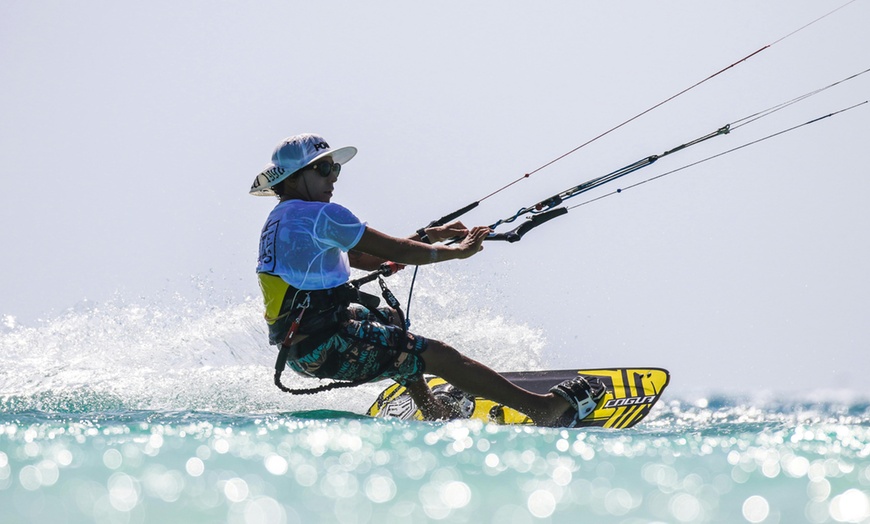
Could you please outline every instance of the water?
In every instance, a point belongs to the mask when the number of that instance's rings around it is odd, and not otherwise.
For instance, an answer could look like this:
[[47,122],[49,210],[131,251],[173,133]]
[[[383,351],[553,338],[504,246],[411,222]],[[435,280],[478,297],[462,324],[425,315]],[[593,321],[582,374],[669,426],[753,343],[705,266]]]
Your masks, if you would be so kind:
[[[267,346],[257,300],[217,299],[206,294],[202,298],[165,297],[132,301],[119,298],[107,304],[84,304],[34,327],[20,326],[8,315],[0,325],[0,522],[105,523],[180,522],[283,523],[449,522],[502,523],[574,522],[667,523],[742,522],[787,523],[870,522],[870,401],[859,394],[810,392],[799,398],[763,394],[730,396],[667,394],[646,421],[631,430],[570,430],[495,426],[472,422],[430,423],[373,420],[361,416],[382,386],[374,385],[310,397],[288,397],[271,384],[272,349]],[[476,336],[462,341],[477,357],[500,369],[542,368],[543,334],[466,305],[455,294],[449,304],[431,296],[417,312],[429,331],[443,337]],[[289,374],[284,382],[305,383]]]

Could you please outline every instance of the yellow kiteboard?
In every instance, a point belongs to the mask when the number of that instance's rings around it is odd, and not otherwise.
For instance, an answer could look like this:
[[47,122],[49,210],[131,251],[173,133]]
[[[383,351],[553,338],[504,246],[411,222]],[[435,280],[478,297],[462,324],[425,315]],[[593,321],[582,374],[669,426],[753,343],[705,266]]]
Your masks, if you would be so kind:
[[[593,413],[580,422],[579,427],[630,428],[642,420],[660,398],[669,381],[669,371],[659,368],[609,368],[605,369],[511,372],[501,373],[512,382],[530,391],[544,393],[556,384],[579,375],[600,378],[608,390]],[[368,411],[368,416],[423,420],[423,416],[403,386],[395,384],[382,392]],[[484,398],[466,396],[464,412],[469,414],[468,418],[500,424],[535,424],[532,420],[522,413]],[[447,384],[442,378],[432,376],[427,378],[428,385],[436,392]]]

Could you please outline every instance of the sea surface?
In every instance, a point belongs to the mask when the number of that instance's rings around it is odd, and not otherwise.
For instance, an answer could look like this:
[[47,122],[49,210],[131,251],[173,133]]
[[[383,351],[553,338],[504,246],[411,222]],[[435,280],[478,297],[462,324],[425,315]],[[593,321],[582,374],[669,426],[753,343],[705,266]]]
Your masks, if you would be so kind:
[[[574,430],[500,426],[464,421],[433,423],[372,419],[362,416],[385,383],[303,397],[287,396],[271,384],[274,349],[266,345],[260,305],[255,299],[228,301],[163,296],[162,300],[87,302],[33,326],[20,325],[11,315],[0,318],[0,521],[4,523],[142,523],[197,522],[270,523],[468,522],[473,523],[801,523],[870,522],[870,400],[851,392],[808,392],[800,397],[767,393],[683,396],[668,391],[646,420],[631,430]],[[485,314],[469,320],[479,329],[469,330],[455,317],[451,322],[440,308],[457,307],[429,296],[422,314],[428,327],[449,337],[469,332],[485,334],[462,342],[495,369],[542,369],[545,342],[540,332]],[[284,381],[297,386],[312,384],[287,372]]]

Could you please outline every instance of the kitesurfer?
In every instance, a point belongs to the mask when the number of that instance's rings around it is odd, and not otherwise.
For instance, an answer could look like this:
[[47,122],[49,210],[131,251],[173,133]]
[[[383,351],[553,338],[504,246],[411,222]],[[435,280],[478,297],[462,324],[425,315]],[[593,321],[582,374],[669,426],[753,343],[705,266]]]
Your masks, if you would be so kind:
[[[426,384],[422,373],[436,374],[460,390],[498,402],[525,413],[540,425],[571,426],[590,413],[604,393],[604,385],[578,377],[562,383],[543,395],[520,388],[490,368],[466,356],[445,343],[406,331],[400,312],[393,308],[377,308],[377,297],[366,295],[350,285],[350,267],[372,271],[388,261],[405,265],[420,265],[467,258],[479,252],[489,227],[466,228],[461,222],[423,229],[409,238],[392,237],[365,224],[346,208],[331,201],[342,167],[358,153],[354,146],[331,148],[319,134],[301,134],[283,140],[274,151],[271,162],[256,176],[250,194],[278,196],[279,202],[271,212],[261,233],[257,271],[264,298],[270,341],[287,354],[286,363],[296,372],[307,376],[359,383],[390,378],[405,386],[428,420],[455,417],[450,407],[436,397]],[[437,243],[450,238],[462,239],[451,245]]]

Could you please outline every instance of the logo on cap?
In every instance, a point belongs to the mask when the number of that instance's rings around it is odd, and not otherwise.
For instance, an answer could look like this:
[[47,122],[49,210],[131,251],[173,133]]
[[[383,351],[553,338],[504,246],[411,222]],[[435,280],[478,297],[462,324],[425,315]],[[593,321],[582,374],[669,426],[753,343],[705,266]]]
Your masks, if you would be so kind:
[[264,178],[265,178],[267,183],[271,183],[285,173],[286,171],[285,169],[279,166],[275,166],[261,173]]

